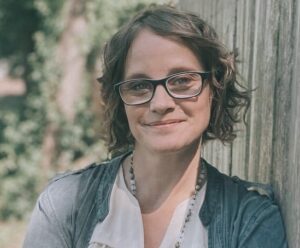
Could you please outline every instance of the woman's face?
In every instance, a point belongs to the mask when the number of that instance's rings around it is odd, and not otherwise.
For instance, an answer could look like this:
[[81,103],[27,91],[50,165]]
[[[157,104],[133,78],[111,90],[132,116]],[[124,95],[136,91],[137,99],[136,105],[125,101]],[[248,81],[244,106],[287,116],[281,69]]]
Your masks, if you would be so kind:
[[[200,95],[187,99],[175,99],[169,96],[162,85],[158,85],[151,101],[142,105],[134,106],[125,105],[125,109],[130,129],[132,134],[135,139],[135,147],[149,150],[153,152],[173,152],[198,146],[202,134],[207,127],[210,119],[211,101],[211,92],[209,86],[205,87]],[[181,43],[170,38],[160,36],[147,29],[143,29],[138,34],[128,52],[125,64],[125,71],[124,80],[136,78],[142,78],[159,79],[175,73],[186,71],[204,71],[202,66],[192,51],[187,47]]]

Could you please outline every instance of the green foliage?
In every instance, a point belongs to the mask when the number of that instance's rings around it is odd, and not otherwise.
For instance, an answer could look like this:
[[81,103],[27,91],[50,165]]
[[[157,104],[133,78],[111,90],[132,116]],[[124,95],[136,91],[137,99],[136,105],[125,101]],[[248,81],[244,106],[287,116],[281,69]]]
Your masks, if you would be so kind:
[[[76,113],[75,120],[71,122],[62,114],[56,100],[58,91],[63,73],[57,55],[58,44],[65,30],[68,12],[67,5],[70,1],[52,0],[28,0],[24,1],[0,0],[0,58],[4,58],[9,62],[12,74],[21,76],[26,83],[27,91],[25,96],[19,98],[13,106],[7,99],[0,99],[0,215],[0,219],[21,218],[30,212],[37,196],[44,186],[46,180],[54,174],[61,168],[66,169],[79,159],[90,156],[100,159],[106,158],[106,150],[100,137],[95,128],[95,123],[99,122],[91,110],[91,94],[93,90],[91,75],[95,75],[96,66],[103,44],[116,29],[121,24],[133,13],[142,7],[148,0],[141,1],[133,0],[122,1],[92,0],[83,1],[79,9],[83,11],[88,27],[86,35],[81,39],[78,48],[87,56],[86,73],[86,79],[81,96],[74,107]],[[43,154],[43,143],[49,126],[55,126],[55,138],[56,144],[53,165],[50,171],[42,167]]]
[[40,158],[40,154],[38,145],[38,141],[42,135],[40,131],[40,123],[28,120],[20,121],[18,114],[13,112],[1,111],[3,129],[0,150],[0,160],[1,164],[0,171],[0,219],[6,219],[13,215],[18,218],[21,218],[23,214],[29,211],[32,207],[32,203],[36,196],[38,190],[40,169],[37,165]]
[[38,14],[33,5],[33,0],[24,1],[2,0],[0,2],[0,45],[0,58],[5,58],[10,60],[12,72],[17,68],[23,68],[24,64],[26,60],[26,56],[33,50],[33,41],[32,37],[33,33],[37,30],[40,22],[40,18]]

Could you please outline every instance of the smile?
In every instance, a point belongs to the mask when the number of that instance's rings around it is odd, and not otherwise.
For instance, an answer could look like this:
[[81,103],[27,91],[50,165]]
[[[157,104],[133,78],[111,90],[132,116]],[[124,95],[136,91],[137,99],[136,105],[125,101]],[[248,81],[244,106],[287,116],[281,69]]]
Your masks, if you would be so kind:
[[148,126],[154,127],[167,126],[180,123],[184,121],[182,120],[168,120],[164,121],[158,121],[152,122],[145,124]]

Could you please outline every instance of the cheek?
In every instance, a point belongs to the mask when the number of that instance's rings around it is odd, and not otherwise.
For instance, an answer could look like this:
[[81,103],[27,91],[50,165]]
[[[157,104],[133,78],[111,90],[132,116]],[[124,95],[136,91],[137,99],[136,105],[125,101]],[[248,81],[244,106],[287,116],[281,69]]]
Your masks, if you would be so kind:
[[203,105],[195,110],[193,114],[194,114],[194,118],[198,124],[204,123],[202,124],[204,125],[208,124],[208,123],[210,119],[210,105],[208,104],[204,105]]
[[131,128],[131,124],[133,119],[132,113],[129,109],[128,111],[128,107],[125,106],[125,112],[127,119],[129,127]]
[[200,98],[199,98],[197,103],[195,107],[190,109],[190,115],[193,116],[194,124],[199,127],[198,128],[202,129],[202,131],[208,127],[210,121],[211,115],[211,99],[208,94],[206,97]]
[[134,130],[135,130],[140,118],[141,114],[137,107],[129,106],[125,106],[125,111],[127,118],[128,124],[131,132],[134,134]]
[[194,106],[195,111],[193,112],[204,113],[210,113],[210,111],[212,103],[212,96],[211,92],[209,88],[205,88],[202,93],[203,94],[199,95],[195,103],[195,108]]

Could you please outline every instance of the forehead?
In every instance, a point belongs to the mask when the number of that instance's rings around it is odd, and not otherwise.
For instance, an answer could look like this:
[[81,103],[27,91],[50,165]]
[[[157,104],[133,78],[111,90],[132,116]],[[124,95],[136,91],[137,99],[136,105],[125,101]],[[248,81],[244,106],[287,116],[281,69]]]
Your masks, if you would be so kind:
[[130,78],[132,74],[145,74],[150,77],[163,77],[170,73],[171,70],[178,68],[182,68],[181,71],[194,70],[203,70],[199,59],[193,51],[181,41],[177,38],[168,36],[161,36],[148,29],[141,29],[133,41],[126,58],[124,70],[124,78]]

